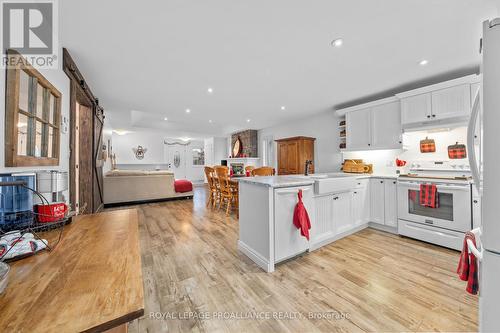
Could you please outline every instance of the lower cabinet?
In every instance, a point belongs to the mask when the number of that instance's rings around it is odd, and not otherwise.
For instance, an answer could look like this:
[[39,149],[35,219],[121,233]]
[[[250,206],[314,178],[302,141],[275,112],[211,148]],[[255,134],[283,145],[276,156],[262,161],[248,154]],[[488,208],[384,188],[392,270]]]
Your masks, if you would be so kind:
[[371,199],[371,222],[392,227],[397,227],[397,183],[395,179],[375,178],[370,179]]
[[370,193],[369,189],[366,185],[365,187],[357,188],[353,191],[352,196],[352,212],[354,225],[357,226],[370,222],[371,209],[370,204]]
[[352,214],[352,196],[351,192],[345,192],[334,195],[333,200],[333,219],[335,222],[335,231],[336,235],[343,233],[348,231],[354,227],[354,222]]

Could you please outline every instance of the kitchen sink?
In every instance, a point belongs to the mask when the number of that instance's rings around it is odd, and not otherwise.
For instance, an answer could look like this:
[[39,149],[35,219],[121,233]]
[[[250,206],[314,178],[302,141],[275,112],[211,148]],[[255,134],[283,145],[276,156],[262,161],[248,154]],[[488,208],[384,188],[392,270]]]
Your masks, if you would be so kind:
[[350,191],[356,187],[357,181],[356,177],[349,174],[336,173],[334,174],[326,174],[310,175],[309,177],[315,181],[314,188],[315,194],[319,194],[338,193],[343,192]]

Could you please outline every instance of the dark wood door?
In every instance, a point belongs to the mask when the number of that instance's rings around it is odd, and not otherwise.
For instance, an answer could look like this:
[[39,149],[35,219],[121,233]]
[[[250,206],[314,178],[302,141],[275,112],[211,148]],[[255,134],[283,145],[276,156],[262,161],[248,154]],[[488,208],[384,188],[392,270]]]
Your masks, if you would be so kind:
[[77,110],[78,127],[77,132],[78,137],[77,142],[78,147],[77,156],[78,155],[76,168],[78,169],[76,183],[77,181],[78,195],[78,207],[80,214],[88,214],[93,212],[93,182],[92,184],[93,164],[92,158],[93,152],[93,130],[93,111],[88,107],[77,103],[78,112]]
[[292,141],[287,143],[287,173],[290,174],[297,174],[299,170],[298,164],[299,152],[299,142],[297,141]]
[[93,117],[94,123],[93,130],[94,128],[93,161],[94,162],[93,169],[93,213],[100,211],[103,207],[103,168],[104,162],[102,154],[103,136],[103,126],[104,118],[102,109],[97,106],[94,109]]
[[278,173],[279,175],[283,175],[287,173],[288,166],[287,159],[287,143],[285,142],[282,142],[278,143]]

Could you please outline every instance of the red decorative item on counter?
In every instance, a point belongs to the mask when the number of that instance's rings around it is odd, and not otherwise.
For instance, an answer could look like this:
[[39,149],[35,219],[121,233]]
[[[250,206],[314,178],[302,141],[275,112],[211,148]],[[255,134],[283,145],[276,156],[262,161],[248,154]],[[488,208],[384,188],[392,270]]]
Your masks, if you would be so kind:
[[302,190],[298,190],[298,202],[294,210],[293,221],[294,226],[298,229],[300,229],[301,235],[305,237],[309,241],[309,230],[311,229],[311,225],[309,217],[306,209],[302,201]]
[[396,166],[399,167],[403,167],[405,166],[407,162],[403,160],[400,160],[398,157],[396,160]]
[[43,223],[49,223],[58,221],[64,218],[68,210],[68,206],[64,203],[53,203],[48,205],[35,205],[35,210],[37,214],[37,218],[38,222]]

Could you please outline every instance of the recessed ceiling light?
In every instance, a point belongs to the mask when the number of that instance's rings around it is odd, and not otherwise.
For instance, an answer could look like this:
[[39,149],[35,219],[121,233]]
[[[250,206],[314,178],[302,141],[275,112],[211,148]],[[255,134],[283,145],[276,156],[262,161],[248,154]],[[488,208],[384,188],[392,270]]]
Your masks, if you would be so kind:
[[208,93],[211,94],[213,93],[213,88],[209,87],[207,90]]
[[186,109],[185,111],[186,113],[190,113],[192,111],[190,109]]
[[251,120],[252,119],[246,119],[246,121],[248,124]]
[[168,118],[166,117],[164,117],[164,121],[168,121]]
[[281,106],[281,110],[285,110],[287,108],[285,106]]
[[343,44],[343,39],[341,38],[337,38],[339,39],[334,39],[331,43],[332,46],[337,47],[341,47]]
[[426,59],[422,60],[419,62],[419,65],[424,66],[428,64],[429,63],[428,60],[424,60]]
[[212,123],[212,120],[207,121],[210,123]]

